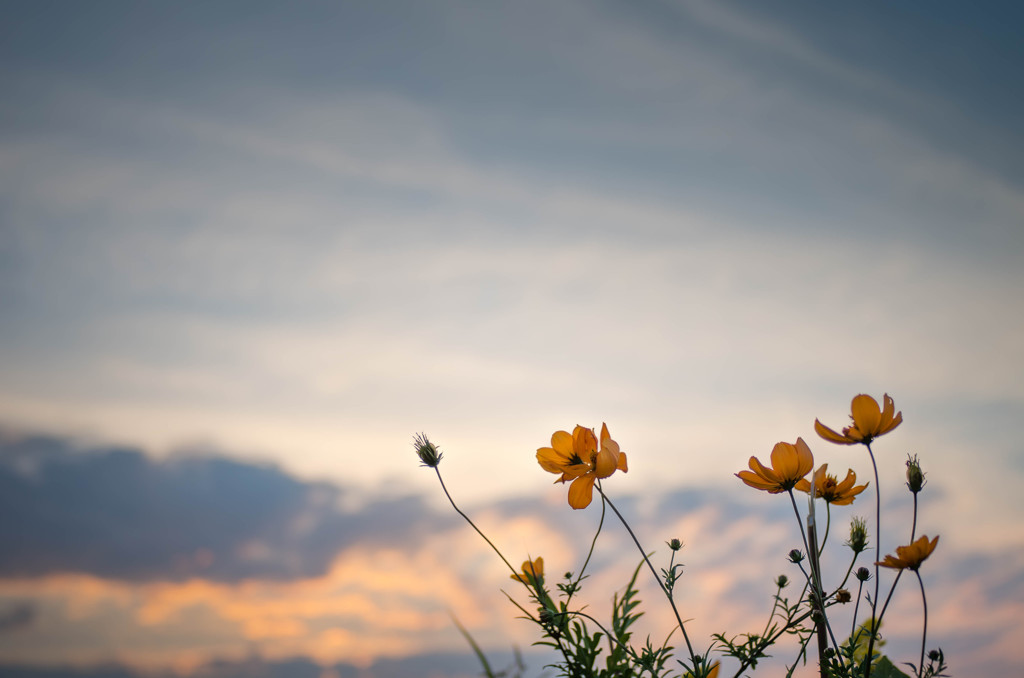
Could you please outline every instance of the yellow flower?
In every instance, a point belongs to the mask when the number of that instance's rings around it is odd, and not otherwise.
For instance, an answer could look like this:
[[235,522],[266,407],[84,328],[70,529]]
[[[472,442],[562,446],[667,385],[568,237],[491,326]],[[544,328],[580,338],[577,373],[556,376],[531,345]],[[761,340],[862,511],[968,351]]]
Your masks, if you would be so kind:
[[837,482],[837,477],[827,473],[828,464],[826,462],[813,473],[812,482],[802,478],[795,486],[796,490],[809,493],[813,484],[815,497],[824,499],[828,503],[838,505],[848,505],[852,503],[856,495],[860,493],[866,488],[867,484],[856,486],[856,475],[853,470],[848,470],[847,476],[841,483]]
[[901,570],[907,567],[915,572],[934,550],[939,539],[938,535],[930,542],[926,534],[909,545],[896,547],[896,556],[886,555],[883,561],[874,563],[880,566]]
[[600,450],[593,430],[577,425],[571,435],[565,431],[556,431],[551,438],[552,446],[537,449],[537,461],[543,469],[560,476],[555,482],[571,481],[568,498],[570,506],[575,509],[586,508],[592,501],[593,488],[597,479],[609,477],[617,470],[628,471],[626,454],[620,451],[618,444],[610,438],[607,427],[603,423],[600,440]]
[[824,439],[834,443],[848,445],[859,443],[868,444],[875,438],[892,430],[902,423],[902,412],[896,413],[893,400],[887,394],[883,395],[884,408],[880,409],[876,400],[869,395],[861,394],[854,397],[851,404],[851,413],[852,425],[842,429],[841,434],[821,424],[819,420],[815,419],[815,431]]
[[772,468],[767,468],[755,457],[751,457],[749,461],[750,471],[745,470],[736,474],[743,482],[752,487],[773,493],[780,493],[794,488],[803,477],[813,469],[813,457],[811,451],[802,438],[798,438],[795,444],[780,442],[775,445],[771,454]]
[[542,557],[539,557],[532,561],[528,560],[523,562],[521,569],[523,574],[514,574],[510,575],[511,579],[519,581],[529,586],[532,585],[536,586],[538,583],[543,581],[544,570]]

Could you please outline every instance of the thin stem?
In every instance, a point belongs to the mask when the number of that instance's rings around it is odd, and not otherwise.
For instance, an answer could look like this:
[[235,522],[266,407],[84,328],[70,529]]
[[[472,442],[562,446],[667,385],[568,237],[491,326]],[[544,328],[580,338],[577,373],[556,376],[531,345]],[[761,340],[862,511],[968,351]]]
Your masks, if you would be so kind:
[[567,608],[584,575],[586,569],[594,552],[597,540],[602,530],[606,512],[605,500],[602,495],[602,504],[601,515],[598,526],[593,537],[587,556],[580,570],[576,579],[572,584],[569,595],[566,598],[565,604]]
[[[877,598],[872,600],[872,608],[873,612],[870,632],[868,646],[868,653],[866,657],[867,664],[866,675],[867,676],[872,665],[874,639],[878,634],[883,618],[899,580],[904,570],[900,569],[891,587],[881,611],[877,616],[873,615],[876,608]],[[876,582],[876,590],[878,588]]]
[[918,495],[915,491],[913,494],[913,515],[911,535],[910,541],[911,545],[914,541],[916,532],[916,527],[918,512]]
[[775,610],[778,609],[779,601],[782,587],[777,587],[777,591],[775,597],[774,603],[768,619],[766,622],[765,628],[761,635],[762,638],[767,635],[773,618],[775,614]]
[[446,496],[456,512],[467,522],[492,549],[506,565],[515,576],[519,574],[511,564],[507,560],[497,547],[490,540],[456,504],[448,491],[438,468],[434,467],[436,473],[442,488]]
[[[807,548],[811,573],[809,580],[812,584],[817,607],[822,617],[819,627],[819,665],[824,676],[823,654],[827,645],[826,632],[837,652],[837,659],[842,667],[843,663],[838,654],[839,646],[831,629],[825,609],[825,600],[818,556],[819,552],[813,515],[809,515],[807,535],[804,539],[805,548]],[[788,493],[799,524],[800,519],[792,489]],[[801,524],[801,534],[803,538],[803,530]]]
[[599,483],[596,486],[598,491],[619,519],[633,540],[641,554],[644,561],[648,566],[659,586],[668,600],[672,609],[687,646],[688,652],[695,669],[696,665],[696,656],[682,620],[674,601],[672,593],[668,591],[649,559],[638,539],[627,522],[611,501],[605,494]]
[[811,548],[809,555],[809,564],[815,586],[815,590],[812,607],[817,609],[821,619],[815,620],[816,632],[818,643],[819,672],[823,678],[825,674],[825,652],[828,646],[828,639],[826,635],[824,622],[825,618],[825,611],[821,579],[820,565],[818,558],[819,553],[815,521],[813,515],[808,515],[807,538]]
[[[803,522],[800,516],[795,500],[792,489],[789,489],[788,492],[795,515],[798,523],[799,529],[806,552],[810,558],[810,548],[805,533],[804,534]],[[815,544],[815,549],[817,548],[817,544]]]
[[878,616],[877,622],[880,627],[882,617],[884,616],[897,584],[901,576],[902,576],[903,570],[899,570],[885,601],[881,612]]
[[820,546],[818,553],[819,557],[823,553],[830,529],[831,517],[830,506],[832,505],[826,501],[826,510],[827,514],[826,525],[826,529],[822,538]]
[[923,624],[922,641],[919,665],[918,666],[918,676],[922,676],[924,671],[924,663],[927,632],[927,626],[928,616],[927,603],[923,581],[918,570],[914,570],[918,580],[922,596],[923,610]]
[[[880,489],[877,465],[870,443],[865,443],[873,468],[875,483],[876,505],[876,543],[875,576],[875,591],[872,601],[872,616],[876,624],[880,623],[879,615],[876,615],[879,586],[879,563],[882,559],[881,555],[880,502]],[[871,660],[875,638],[877,633],[874,628],[868,643],[867,665],[864,678],[869,678],[872,666]]]
[[858,580],[858,592],[851,624],[851,630],[850,634],[851,642],[855,641],[854,636],[856,628],[856,620],[863,588],[863,581]]
[[844,588],[852,571],[853,566],[856,564],[856,561],[859,554],[855,553],[853,559],[852,559],[847,571],[844,576],[841,583],[838,585],[836,590]]

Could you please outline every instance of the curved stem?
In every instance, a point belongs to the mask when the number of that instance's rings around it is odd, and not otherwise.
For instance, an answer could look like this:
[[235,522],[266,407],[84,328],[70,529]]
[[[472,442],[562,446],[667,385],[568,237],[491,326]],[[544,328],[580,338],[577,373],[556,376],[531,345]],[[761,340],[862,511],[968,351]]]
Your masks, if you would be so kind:
[[824,535],[821,540],[821,544],[818,552],[819,558],[824,551],[826,542],[830,531],[831,515],[830,508],[831,504],[826,501],[826,510],[827,514],[826,525],[826,529]]
[[[876,556],[874,569],[875,573],[875,591],[872,601],[872,616],[876,625],[880,623],[880,615],[876,615],[879,586],[879,563],[882,559],[881,555],[880,502],[880,490],[877,464],[869,442],[865,444],[868,451],[872,464],[875,482],[876,506]],[[874,629],[869,639],[867,658],[868,662],[865,673],[865,678],[869,678],[872,666],[871,660],[877,629]]]
[[922,596],[923,610],[923,624],[922,641],[920,657],[918,668],[918,676],[922,676],[924,671],[924,664],[927,630],[928,613],[927,604],[923,582],[918,570],[914,570],[918,580]]
[[[859,554],[855,553],[853,558],[844,577],[839,585],[838,585],[836,590],[844,588],[852,571],[852,569],[856,562],[857,558]],[[836,592],[834,590],[833,594]]]
[[768,633],[771,623],[771,622],[774,617],[776,609],[778,609],[779,599],[781,595],[782,587],[777,587],[777,591],[775,597],[773,606],[767,621],[766,622],[765,628],[760,637],[765,637]]
[[[887,609],[899,580],[904,570],[900,569],[891,587],[881,611],[876,617],[873,612],[876,609],[877,599],[872,599],[872,609],[873,613],[868,646],[868,653],[866,657],[867,667],[865,676],[867,676],[872,665],[874,639],[878,635],[882,620]],[[876,590],[878,588],[876,582]]]
[[[811,556],[810,547],[804,531],[803,523],[798,510],[792,490],[791,488],[788,492],[795,515],[797,520],[800,533],[808,558]],[[813,547],[817,550],[817,544]]]
[[696,656],[682,620],[674,601],[672,593],[668,591],[656,571],[639,541],[627,522],[611,501],[605,494],[598,483],[596,487],[598,491],[619,519],[639,550],[645,563],[646,563],[670,604],[687,646],[687,649],[694,666],[696,666]]
[[565,603],[567,607],[576,591],[594,552],[597,540],[602,530],[606,512],[606,503],[602,495],[602,507],[600,520],[591,543],[587,556],[580,570],[576,579],[572,584],[569,595],[567,597]]
[[448,491],[438,468],[434,467],[436,473],[442,488],[446,496],[456,512],[467,522],[501,559],[511,571],[514,576],[519,574],[511,564],[507,560],[497,547],[490,540],[456,504]]

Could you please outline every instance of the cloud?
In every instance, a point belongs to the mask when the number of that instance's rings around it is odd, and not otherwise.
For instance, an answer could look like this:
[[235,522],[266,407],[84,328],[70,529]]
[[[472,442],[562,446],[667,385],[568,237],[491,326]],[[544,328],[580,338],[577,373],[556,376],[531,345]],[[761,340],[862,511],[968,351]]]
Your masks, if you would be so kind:
[[[484,647],[503,651],[536,639],[498,589],[525,600],[502,564],[472,530],[448,512],[440,514],[420,495],[404,495],[356,504],[343,488],[298,480],[273,467],[207,456],[154,461],[135,449],[78,449],[68,439],[6,435],[0,448],[0,522],[7,547],[0,558],[0,650],[9,661],[39,665],[66,662],[78,668],[39,676],[91,676],[83,667],[117,659],[128,666],[195,676],[232,676],[258,651],[260,670],[274,677],[277,664],[291,657],[345,675],[349,665],[387,677],[441,650],[458,654],[466,647],[450,621],[451,610]],[[763,624],[776,575],[800,576],[784,554],[801,543],[787,498],[755,492],[685,488],[636,494],[621,489],[619,474],[609,482],[617,506],[655,557],[655,567],[665,566],[667,538],[682,538],[685,573],[675,594],[696,638],[722,631],[741,632]],[[953,666],[987,666],[997,676],[1020,639],[1015,620],[1024,606],[1020,548],[1014,544],[979,549],[944,529],[940,548],[922,571],[929,589],[933,644],[956,650]],[[480,501],[463,507],[516,566],[527,557],[543,556],[552,577],[581,565],[600,511],[570,511],[561,485],[543,496]],[[612,596],[640,561],[632,541],[609,512],[579,599],[598,619],[607,617]],[[905,585],[894,596],[888,648],[898,656],[914,654],[919,631],[914,587]],[[646,613],[637,633],[661,636],[674,620],[645,571],[639,580]],[[834,510],[826,570],[845,571],[847,554],[840,545],[854,508]],[[907,525],[893,519],[884,526],[886,551],[899,542]],[[986,616],[985,626],[964,629],[963,620]],[[898,502],[886,505],[886,515],[904,515]],[[928,490],[942,504],[942,488]],[[849,608],[836,612],[849,625]],[[961,641],[966,632],[980,648]],[[933,524],[927,504],[924,523]]]
[[0,550],[0,577],[39,577],[66,572],[135,581],[183,581],[195,576],[214,581],[238,581],[246,579],[300,579],[324,575],[337,554],[349,545],[396,539],[415,541],[424,522],[433,518],[420,498],[409,496],[372,500],[355,512],[341,507],[347,493],[337,486],[299,481],[275,467],[214,457],[180,456],[159,462],[134,449],[107,448],[76,450],[67,439],[9,436],[0,445],[0,533],[5,543],[18,545]]
[[[220,660],[206,663],[184,674],[171,671],[140,670],[126,665],[109,664],[92,667],[45,667],[0,663],[0,675],[22,678],[407,678],[411,676],[426,678],[475,678],[480,675],[480,662],[471,653],[435,652],[400,658],[384,658],[365,666],[342,663],[324,665],[302,658],[275,660],[255,657],[234,661]],[[496,671],[513,664],[514,660],[504,652],[489,655],[489,660]],[[546,658],[534,653],[526,653],[524,662],[530,675],[542,666]]]
[[19,602],[6,609],[0,610],[0,633],[4,633],[23,628],[28,626],[33,622],[37,615],[37,608],[30,603],[23,602]]

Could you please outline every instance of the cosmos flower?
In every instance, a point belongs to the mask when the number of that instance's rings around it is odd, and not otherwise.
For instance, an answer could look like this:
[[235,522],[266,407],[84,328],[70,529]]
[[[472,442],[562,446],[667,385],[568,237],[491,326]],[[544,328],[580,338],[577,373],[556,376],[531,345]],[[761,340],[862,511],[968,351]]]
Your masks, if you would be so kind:
[[521,568],[523,574],[515,574],[509,575],[511,579],[519,581],[528,586],[536,585],[543,580],[544,568],[542,556],[532,561],[528,560],[524,561]]
[[860,443],[869,444],[874,438],[889,432],[902,423],[902,412],[895,413],[894,401],[887,394],[883,395],[884,408],[880,409],[876,400],[869,395],[861,394],[854,397],[851,404],[851,413],[852,425],[843,428],[841,434],[815,420],[815,431],[824,439],[837,444],[850,445]]
[[934,550],[939,539],[938,535],[930,541],[926,534],[909,545],[896,547],[896,556],[886,555],[883,561],[874,563],[880,566],[901,570],[907,567],[915,572]]
[[626,454],[620,451],[618,444],[610,438],[607,427],[604,423],[601,432],[599,451],[597,438],[592,429],[576,426],[571,436],[567,431],[556,431],[551,438],[552,447],[537,449],[537,460],[543,470],[560,475],[556,482],[572,481],[568,496],[569,505],[575,509],[585,508],[592,502],[593,488],[596,481],[610,476],[617,470],[628,471]]
[[838,505],[850,505],[854,500],[856,495],[860,493],[866,488],[867,484],[856,486],[856,473],[852,470],[848,470],[847,476],[841,483],[837,482],[837,477],[827,473],[828,464],[824,464],[814,472],[811,482],[803,478],[795,484],[795,489],[809,494],[813,485],[814,491],[814,497],[823,499],[828,503]]
[[749,486],[775,494],[793,489],[813,468],[813,457],[809,448],[802,438],[798,438],[795,444],[780,442],[775,445],[771,453],[772,468],[765,467],[757,458],[752,456],[749,461],[750,471],[744,470],[734,474]]

